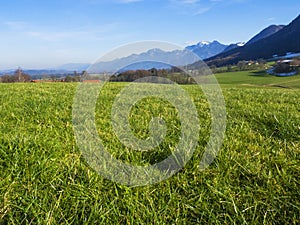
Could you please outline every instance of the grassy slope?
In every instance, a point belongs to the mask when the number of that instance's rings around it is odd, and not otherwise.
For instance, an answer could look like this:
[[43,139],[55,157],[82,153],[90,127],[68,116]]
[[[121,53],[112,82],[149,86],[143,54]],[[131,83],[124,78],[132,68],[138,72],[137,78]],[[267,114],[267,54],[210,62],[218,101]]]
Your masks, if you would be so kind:
[[[152,186],[131,188],[119,185],[105,179],[93,172],[81,157],[74,140],[71,119],[72,102],[77,84],[16,84],[0,85],[0,172],[0,222],[7,224],[155,224],[298,224],[300,220],[299,162],[300,158],[300,131],[299,90],[294,90],[275,88],[268,89],[256,88],[235,88],[245,86],[240,84],[259,84],[254,78],[249,79],[246,74],[240,73],[242,81],[232,76],[230,84],[228,74],[217,74],[218,79],[224,83],[224,96],[226,100],[228,117],[226,136],[220,153],[212,165],[205,172],[200,172],[197,167],[204,147],[208,137],[207,132],[209,125],[208,107],[203,96],[195,86],[186,86],[196,104],[201,122],[201,131],[199,145],[193,158],[184,169],[173,177],[161,183]],[[107,147],[118,156],[122,158],[118,143],[110,132],[109,122],[106,118],[109,114],[109,107],[116,94],[125,84],[110,84],[99,101],[97,121],[100,135],[106,142]],[[284,80],[271,77],[261,77],[263,85]],[[127,159],[136,160],[141,156],[126,151]],[[169,137],[171,142],[177,139],[176,132]],[[159,102],[155,102],[149,111],[153,108],[159,108]],[[145,126],[147,121],[132,126]],[[162,153],[153,157],[163,157]],[[168,113],[164,116],[177,114]],[[154,156],[150,154],[145,158]]]

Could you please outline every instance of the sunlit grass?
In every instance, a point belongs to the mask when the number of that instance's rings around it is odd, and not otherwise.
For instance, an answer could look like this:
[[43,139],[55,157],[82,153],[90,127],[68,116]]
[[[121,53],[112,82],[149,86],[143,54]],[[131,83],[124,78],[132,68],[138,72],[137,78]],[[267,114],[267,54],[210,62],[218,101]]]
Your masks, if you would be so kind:
[[[2,224],[298,224],[300,220],[300,193],[299,189],[300,167],[300,111],[299,104],[300,94],[299,90],[275,88],[237,88],[232,84],[223,88],[227,109],[227,127],[225,140],[219,154],[211,166],[203,172],[198,169],[203,151],[209,137],[209,106],[199,88],[193,85],[183,86],[190,94],[197,108],[201,125],[199,144],[194,155],[185,168],[168,180],[151,186],[132,188],[116,184],[100,176],[88,166],[76,145],[72,124],[72,106],[77,84],[52,83],[54,84],[6,84],[0,85],[0,206],[0,220]],[[148,99],[145,104],[140,103],[133,111],[131,124],[135,133],[142,138],[147,134],[147,124],[151,116],[159,114],[167,121],[170,126],[166,141],[157,152],[146,154],[135,153],[123,147],[113,134],[110,122],[110,109],[115,96],[126,84],[114,83],[106,85],[97,105],[96,121],[99,134],[108,150],[124,161],[140,164],[152,163],[164,158],[170,150],[168,146],[176,143],[180,126],[175,109],[166,102],[156,99]]]

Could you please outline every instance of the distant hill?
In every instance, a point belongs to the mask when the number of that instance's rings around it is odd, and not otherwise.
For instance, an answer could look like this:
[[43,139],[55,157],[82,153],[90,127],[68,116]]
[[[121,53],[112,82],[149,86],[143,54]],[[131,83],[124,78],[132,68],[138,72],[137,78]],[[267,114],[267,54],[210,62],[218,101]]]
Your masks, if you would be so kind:
[[281,29],[285,27],[284,25],[272,25],[268,27],[263,30],[258,34],[256,35],[247,42],[246,45],[252,44],[253,43],[270,36],[276,33],[281,30]]
[[[289,24],[277,32],[267,37],[241,47],[222,53],[210,58],[204,61],[209,65],[221,66],[230,64],[234,64],[242,60],[256,60],[261,58],[266,59],[272,58],[274,54],[275,55],[284,55],[288,52],[300,52],[300,16],[299,16]],[[197,67],[197,62],[193,64],[192,63],[191,68]]]
[[[24,73],[32,76],[35,77],[37,76],[40,77],[51,75],[66,75],[74,72],[72,71],[63,70],[53,69],[24,69],[23,71]],[[0,72],[0,76],[3,75],[14,75],[16,70],[3,70],[1,71]]]

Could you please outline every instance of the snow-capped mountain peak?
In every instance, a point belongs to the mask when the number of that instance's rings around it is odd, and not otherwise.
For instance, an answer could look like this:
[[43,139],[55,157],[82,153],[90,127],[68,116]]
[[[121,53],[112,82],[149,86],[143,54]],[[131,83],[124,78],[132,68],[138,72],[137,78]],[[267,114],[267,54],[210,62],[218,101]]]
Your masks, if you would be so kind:
[[208,45],[212,42],[206,41],[201,41],[197,44],[200,45]]
[[235,44],[240,47],[241,47],[245,45],[247,43],[243,42],[239,42]]
[[202,41],[195,45],[191,45],[186,47],[186,49],[191,51],[197,55],[202,59],[205,59],[210,57],[213,55],[219,54],[221,52],[228,46],[226,45],[224,45],[215,40],[216,41],[211,42],[207,41]]

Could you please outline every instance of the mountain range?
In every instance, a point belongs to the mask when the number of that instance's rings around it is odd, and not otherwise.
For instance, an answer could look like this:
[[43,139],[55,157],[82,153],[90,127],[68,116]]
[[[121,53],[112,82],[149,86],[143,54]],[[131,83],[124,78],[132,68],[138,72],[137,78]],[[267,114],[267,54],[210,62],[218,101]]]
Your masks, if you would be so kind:
[[[300,15],[288,25],[286,26],[270,27],[264,30],[259,34],[252,39],[245,45],[241,47],[230,50],[231,51],[223,52],[210,58],[203,60],[209,65],[221,66],[231,64],[235,64],[240,61],[244,60],[248,60],[269,59],[276,55],[282,56],[290,52],[296,53],[300,53]],[[274,31],[266,35],[266,30],[272,30]],[[192,68],[197,67],[197,62],[191,65]]]
[[101,61],[94,64],[89,68],[89,73],[97,73],[106,71],[107,72],[116,72],[126,70],[148,69],[155,68],[159,69],[168,68],[172,66],[176,66],[189,64],[189,63],[198,61],[200,57],[198,57],[187,50],[164,51],[160,49],[154,48],[156,49],[151,49],[146,52],[139,54],[133,54],[126,57],[120,58],[110,61]]
[[217,41],[210,42],[206,41],[201,41],[199,43],[185,47],[183,50],[165,51],[158,49],[151,49],[146,52],[139,54],[133,54],[129,56],[121,58],[116,59],[108,62],[99,62],[91,66],[89,70],[91,73],[104,71],[109,72],[115,72],[119,70],[125,70],[148,69],[155,68],[160,69],[165,68],[169,68],[172,66],[182,66],[196,62],[203,59],[211,57],[224,51],[228,46],[220,43]]

